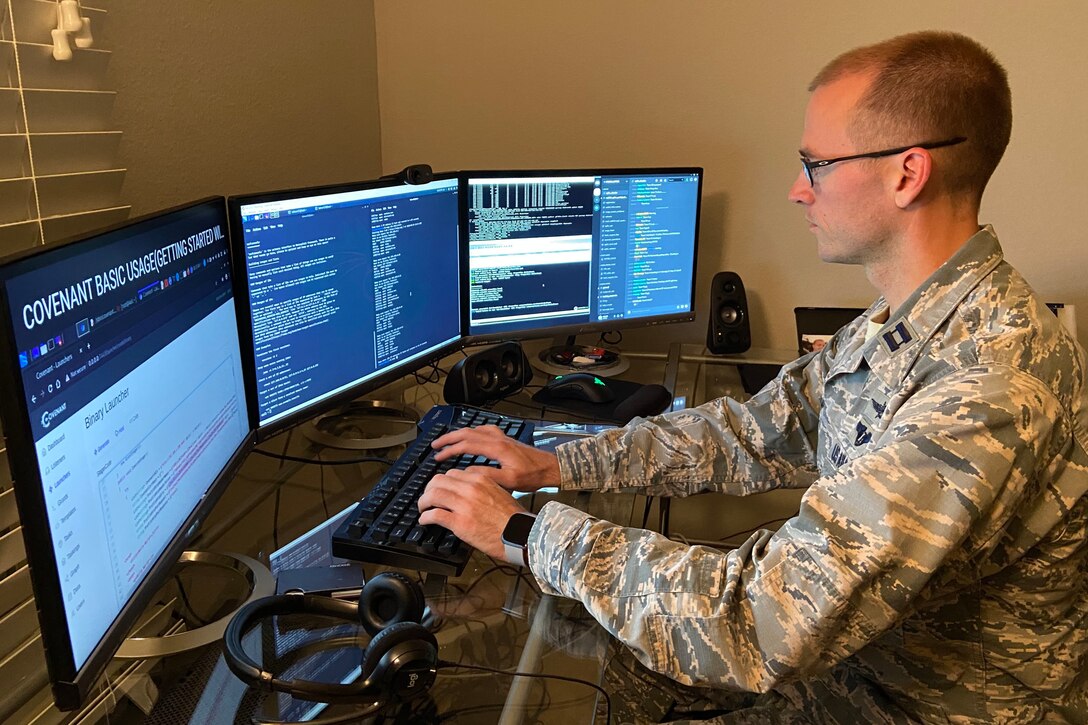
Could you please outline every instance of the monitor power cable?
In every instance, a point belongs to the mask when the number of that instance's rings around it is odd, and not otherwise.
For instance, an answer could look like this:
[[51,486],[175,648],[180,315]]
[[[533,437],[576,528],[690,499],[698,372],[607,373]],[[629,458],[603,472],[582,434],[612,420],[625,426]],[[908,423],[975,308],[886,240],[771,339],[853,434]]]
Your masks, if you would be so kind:
[[[611,725],[611,700],[607,691],[597,684],[587,680],[560,675],[505,670],[475,665],[470,665],[444,660],[438,660],[437,669],[465,669],[507,676],[563,681],[588,686],[598,691],[605,699],[605,724]],[[310,725],[338,725],[342,723],[355,722],[378,713],[391,703],[381,700],[368,704],[362,709],[323,718],[305,721]],[[255,718],[252,719],[253,725],[296,725],[296,721],[286,721]]]
[[258,448],[253,448],[253,453],[267,457],[286,461],[325,466],[350,465],[365,463],[379,463],[387,466],[391,466],[395,463],[393,460],[381,457],[363,457],[340,460],[334,460],[314,459],[281,454],[263,450]]

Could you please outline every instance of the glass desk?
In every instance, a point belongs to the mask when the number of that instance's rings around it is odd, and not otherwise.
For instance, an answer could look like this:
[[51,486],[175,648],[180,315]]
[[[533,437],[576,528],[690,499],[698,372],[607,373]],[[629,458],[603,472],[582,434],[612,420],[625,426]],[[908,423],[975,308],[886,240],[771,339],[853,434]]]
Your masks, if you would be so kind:
[[[427,596],[428,614],[424,623],[435,632],[441,660],[496,669],[560,675],[598,682],[608,637],[577,602],[541,595],[529,574],[476,554],[460,577],[452,578]],[[464,723],[592,722],[600,694],[590,686],[564,681],[522,678],[464,669],[440,669],[434,685],[422,696],[384,710],[374,722],[434,722],[448,717]],[[282,694],[256,692],[231,675],[216,648],[194,656],[145,721],[154,725],[246,723],[263,720],[293,720],[318,714],[325,717],[356,712],[360,706],[340,704],[326,708]],[[293,615],[269,620],[251,629],[243,641],[248,655],[283,679],[295,677],[337,683],[356,676],[368,636],[357,626],[316,616]]]
[[[461,576],[444,581],[429,580],[427,599],[443,660],[510,671],[518,670],[570,676],[599,684],[610,637],[573,601],[542,596],[529,574],[475,554]],[[325,466],[251,455],[198,537],[193,548],[241,553],[266,562],[270,553],[357,501],[379,478],[386,467],[374,461]],[[604,721],[600,694],[588,685],[452,669],[440,671],[428,695],[386,713],[377,722],[429,722],[455,715],[457,723],[582,722]],[[151,677],[161,690],[155,710],[119,707],[110,722],[135,723],[250,723],[254,718],[297,718],[313,708],[310,704],[250,690],[228,672],[215,644],[200,651],[163,659]],[[701,346],[674,345],[668,353],[631,354],[622,379],[668,386],[681,406],[696,405],[721,395],[744,396],[737,365],[764,360],[710,357]],[[282,675],[328,666],[316,679],[345,677],[360,659],[358,646],[323,652],[321,642],[354,634],[351,627],[310,618],[291,617],[250,631],[251,656],[288,667]],[[713,538],[795,510],[799,492],[776,492],[743,499],[712,494],[672,502],[670,531],[682,531],[690,539]],[[162,599],[188,627],[228,610],[247,595],[244,591],[224,594],[237,586],[182,573]],[[562,492],[521,501],[534,511],[553,498],[622,525],[644,526],[653,502],[642,495]],[[261,444],[264,451],[326,462],[356,460],[369,456],[395,458],[403,448],[367,451],[341,449],[317,443],[299,427]],[[424,411],[441,400],[441,382],[409,376],[370,397]],[[543,411],[529,399],[535,386],[495,406],[496,411],[524,418],[560,418],[555,409]],[[318,717],[351,712],[352,707],[336,704]],[[365,574],[372,577],[380,568],[366,564]],[[458,359],[453,356],[440,364],[445,371]],[[532,383],[540,385],[547,377],[537,371]],[[290,652],[302,644],[305,654],[296,658]]]

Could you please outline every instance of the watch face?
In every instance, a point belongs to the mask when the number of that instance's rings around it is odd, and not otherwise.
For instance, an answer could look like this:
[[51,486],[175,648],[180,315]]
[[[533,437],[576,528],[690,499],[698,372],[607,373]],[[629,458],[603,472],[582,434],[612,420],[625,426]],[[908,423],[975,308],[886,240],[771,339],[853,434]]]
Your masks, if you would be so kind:
[[531,529],[535,521],[535,517],[529,514],[521,513],[515,513],[508,521],[502,535],[502,540],[509,543],[524,546],[526,545],[528,540]]

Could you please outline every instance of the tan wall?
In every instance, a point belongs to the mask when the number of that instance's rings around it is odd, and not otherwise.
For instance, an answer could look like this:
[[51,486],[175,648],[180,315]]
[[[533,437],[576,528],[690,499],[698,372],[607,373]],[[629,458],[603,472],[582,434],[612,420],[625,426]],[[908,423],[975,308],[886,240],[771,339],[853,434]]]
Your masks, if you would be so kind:
[[118,91],[113,126],[124,132],[120,148],[121,163],[128,168],[121,198],[140,214],[208,194],[230,194],[371,178],[380,175],[381,160],[373,3],[369,1],[349,0],[298,2],[291,0],[186,0],[182,2],[107,2],[113,51],[110,67],[113,88]]
[[[799,210],[790,208],[785,195],[798,170],[797,150],[808,81],[824,62],[845,49],[911,30],[937,28],[963,31],[989,46],[1009,69],[1015,104],[1014,140],[985,197],[982,220],[995,224],[1008,256],[1046,298],[1078,304],[1082,330],[1088,329],[1088,249],[1081,232],[1081,204],[1088,186],[1088,139],[1082,120],[1088,116],[1088,46],[1082,38],[1088,23],[1088,5],[1078,0],[1030,3],[929,0],[907,3],[862,3],[855,0],[774,3],[602,0],[554,0],[544,3],[467,0],[445,3],[378,0],[376,8],[383,158],[386,172],[414,162],[430,162],[436,169],[676,165],[701,165],[706,168],[697,324],[657,329],[673,339],[704,339],[709,280],[718,269],[738,270],[751,294],[755,346],[786,348],[794,346],[792,307],[800,305],[867,306],[874,294],[858,268],[821,264]],[[653,344],[647,334],[628,334],[627,342]]]

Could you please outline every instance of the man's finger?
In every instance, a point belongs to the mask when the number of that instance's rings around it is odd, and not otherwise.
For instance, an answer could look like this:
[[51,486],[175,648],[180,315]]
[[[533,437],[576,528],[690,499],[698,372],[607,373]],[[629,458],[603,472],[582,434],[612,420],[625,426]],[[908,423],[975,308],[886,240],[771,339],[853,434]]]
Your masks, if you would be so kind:
[[450,508],[456,504],[459,497],[456,491],[457,484],[451,481],[447,474],[440,474],[432,479],[417,500],[417,506],[422,511],[433,507]]
[[444,460],[456,455],[465,453],[473,455],[483,455],[490,459],[501,460],[505,451],[510,451],[505,436],[503,438],[481,437],[464,440],[439,450],[435,455],[436,460]]
[[505,434],[496,426],[483,426],[475,428],[464,428],[451,431],[440,436],[431,445],[436,448],[443,447],[461,442],[467,439],[469,440],[482,437],[505,438]]
[[452,525],[454,517],[453,513],[445,509],[444,508],[430,508],[420,513],[419,522],[422,525],[436,524],[448,530],[452,530]]

